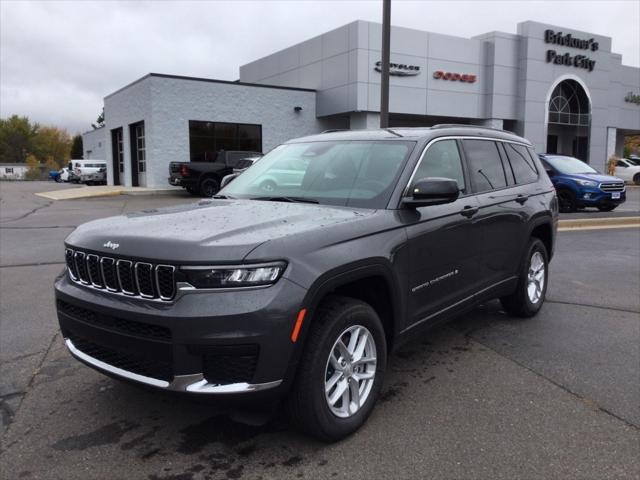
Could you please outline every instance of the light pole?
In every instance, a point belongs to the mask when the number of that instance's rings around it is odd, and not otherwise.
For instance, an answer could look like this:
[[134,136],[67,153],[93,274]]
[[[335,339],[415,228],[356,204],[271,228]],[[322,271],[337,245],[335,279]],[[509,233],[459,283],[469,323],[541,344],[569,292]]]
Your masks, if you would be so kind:
[[390,27],[391,5],[391,0],[383,0],[383,13],[382,36],[382,54],[381,77],[381,94],[380,117],[380,128],[388,128],[389,124],[389,80],[390,58]]

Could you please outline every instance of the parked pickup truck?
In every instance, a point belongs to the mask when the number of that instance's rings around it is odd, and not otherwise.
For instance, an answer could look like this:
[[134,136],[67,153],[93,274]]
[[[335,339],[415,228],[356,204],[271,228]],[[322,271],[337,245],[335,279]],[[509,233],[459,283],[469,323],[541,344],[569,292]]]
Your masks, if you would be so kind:
[[214,195],[219,191],[222,178],[227,175],[233,173],[234,168],[246,158],[251,157],[262,156],[262,152],[242,151],[228,151],[220,150],[214,162],[170,162],[168,183],[175,186],[181,186],[189,191],[192,195],[201,195],[206,197],[210,197]]

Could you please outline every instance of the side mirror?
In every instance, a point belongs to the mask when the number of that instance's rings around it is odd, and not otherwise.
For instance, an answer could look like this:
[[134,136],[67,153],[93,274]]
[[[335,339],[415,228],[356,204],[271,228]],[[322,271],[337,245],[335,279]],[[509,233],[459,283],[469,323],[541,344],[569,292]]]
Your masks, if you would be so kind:
[[553,177],[555,174],[555,172],[551,169],[545,169],[546,172],[549,177]]
[[431,177],[421,179],[415,182],[410,191],[410,196],[403,198],[402,203],[410,208],[416,208],[424,206],[437,205],[450,203],[456,200],[459,196],[460,191],[457,181],[449,178]]

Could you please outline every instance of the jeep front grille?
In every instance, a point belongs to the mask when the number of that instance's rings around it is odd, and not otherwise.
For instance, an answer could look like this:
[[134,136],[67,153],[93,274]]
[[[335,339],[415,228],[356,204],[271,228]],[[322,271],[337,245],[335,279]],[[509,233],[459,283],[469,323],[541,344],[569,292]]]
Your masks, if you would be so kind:
[[605,192],[620,192],[624,191],[625,185],[624,187],[624,182],[608,182],[604,183],[600,183],[600,189]]
[[70,278],[76,283],[111,292],[148,299],[157,299],[168,301],[174,298],[176,289],[175,274],[175,267],[170,265],[153,264],[146,262],[88,254],[84,252],[67,248],[65,252],[65,259]]

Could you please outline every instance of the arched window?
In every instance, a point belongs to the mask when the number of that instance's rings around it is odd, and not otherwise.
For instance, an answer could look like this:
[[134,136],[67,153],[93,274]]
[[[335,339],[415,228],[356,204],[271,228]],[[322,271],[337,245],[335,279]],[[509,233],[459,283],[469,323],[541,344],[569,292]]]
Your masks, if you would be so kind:
[[590,122],[590,105],[589,100],[583,88],[577,81],[568,79],[561,82],[553,90],[549,104],[549,123],[569,125],[575,125],[588,126]]

